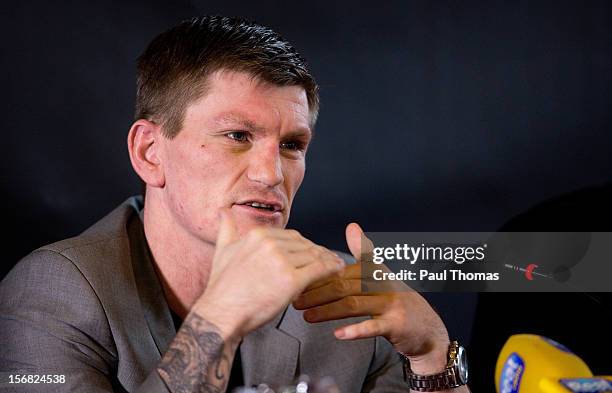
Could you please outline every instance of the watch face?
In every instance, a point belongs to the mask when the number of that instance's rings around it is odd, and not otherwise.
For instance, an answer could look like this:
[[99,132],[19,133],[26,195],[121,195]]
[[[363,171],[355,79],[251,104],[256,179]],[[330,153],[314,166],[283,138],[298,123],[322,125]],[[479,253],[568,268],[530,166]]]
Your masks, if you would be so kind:
[[457,358],[458,362],[456,363],[458,364],[459,378],[460,378],[462,383],[465,384],[468,382],[468,371],[467,356],[465,351],[463,347],[460,346],[458,349]]

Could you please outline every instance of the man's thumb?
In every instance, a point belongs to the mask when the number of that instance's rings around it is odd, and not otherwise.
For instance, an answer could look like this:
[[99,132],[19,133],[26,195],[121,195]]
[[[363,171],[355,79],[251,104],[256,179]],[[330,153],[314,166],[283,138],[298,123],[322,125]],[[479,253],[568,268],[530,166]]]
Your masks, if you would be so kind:
[[217,249],[221,249],[234,242],[238,239],[238,232],[235,221],[229,209],[223,209],[220,213],[220,219],[219,230],[216,245]]
[[351,253],[357,261],[360,261],[363,254],[371,253],[373,249],[373,244],[365,235],[363,231],[359,225],[355,223],[350,223],[347,227],[345,232],[347,244]]

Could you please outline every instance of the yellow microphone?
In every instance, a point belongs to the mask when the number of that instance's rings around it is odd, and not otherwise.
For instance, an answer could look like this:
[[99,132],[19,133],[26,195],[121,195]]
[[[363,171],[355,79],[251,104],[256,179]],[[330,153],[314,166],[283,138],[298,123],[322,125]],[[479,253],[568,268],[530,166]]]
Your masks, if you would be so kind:
[[518,334],[510,337],[502,348],[496,365],[495,376],[496,392],[501,393],[594,393],[612,392],[612,377],[594,377],[591,371],[585,362],[563,345],[543,336],[528,334]]

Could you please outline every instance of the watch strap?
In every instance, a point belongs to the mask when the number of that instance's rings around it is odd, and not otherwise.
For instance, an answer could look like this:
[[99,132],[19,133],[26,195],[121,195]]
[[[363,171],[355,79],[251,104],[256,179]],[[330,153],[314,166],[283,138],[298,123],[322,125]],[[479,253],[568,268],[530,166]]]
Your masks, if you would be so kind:
[[457,368],[453,367],[447,368],[440,373],[428,375],[422,375],[414,374],[409,368],[408,364],[406,364],[406,379],[411,390],[422,392],[434,392],[458,387],[463,385],[457,373]]
[[409,358],[406,354],[400,353],[404,359],[404,368],[406,381],[412,390],[422,392],[433,392],[455,388],[466,384],[467,380],[467,373],[462,377],[465,365],[465,354],[464,350],[457,341],[451,341],[449,345],[446,368],[442,371],[438,373],[425,375],[421,375],[413,373],[410,367]]

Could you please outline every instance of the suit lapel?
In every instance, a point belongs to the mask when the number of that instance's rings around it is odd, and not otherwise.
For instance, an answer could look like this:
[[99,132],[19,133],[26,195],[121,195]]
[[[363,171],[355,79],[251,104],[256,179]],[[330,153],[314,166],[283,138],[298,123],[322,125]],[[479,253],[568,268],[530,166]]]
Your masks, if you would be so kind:
[[301,317],[290,306],[290,310],[285,310],[267,324],[252,332],[244,338],[241,347],[244,381],[246,386],[258,385],[264,383],[274,387],[286,386],[295,382],[300,346],[299,340],[295,337],[300,329],[300,323],[296,319]]
[[167,304],[163,290],[154,269],[144,233],[143,227],[139,219],[135,218],[129,224],[128,230],[130,241],[130,247],[132,255],[132,260],[138,291],[144,314],[145,319],[149,328],[151,335],[159,353],[160,358],[165,353],[176,333],[170,312],[169,306]]

